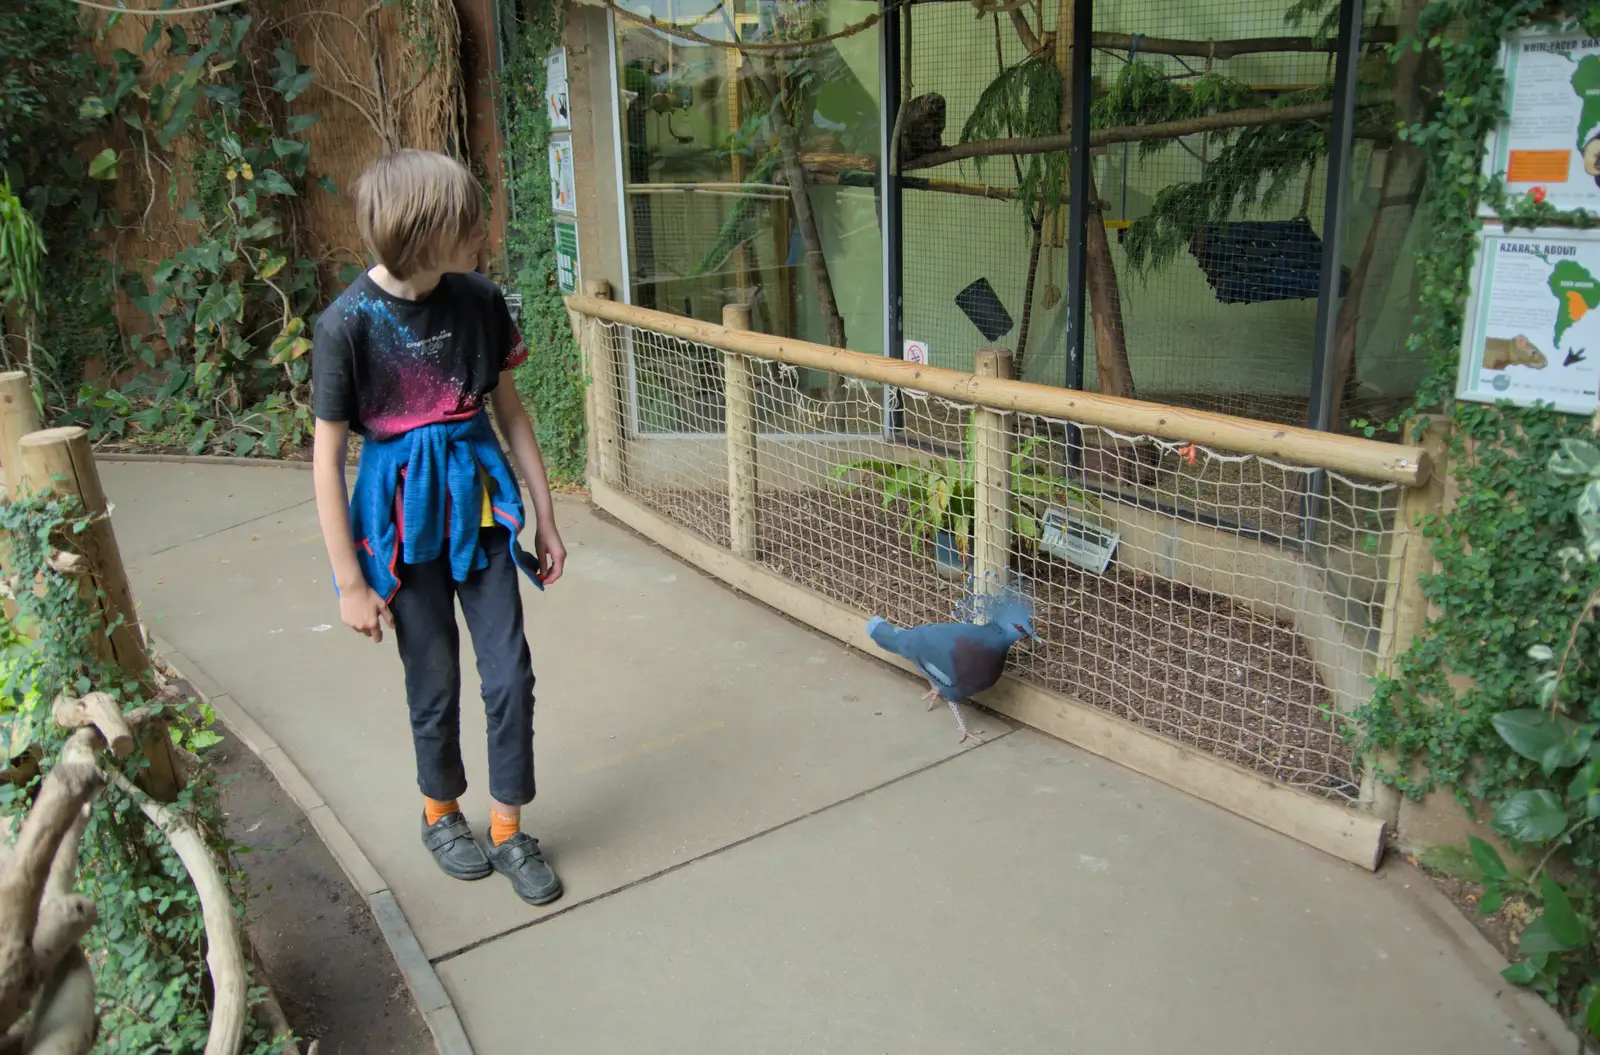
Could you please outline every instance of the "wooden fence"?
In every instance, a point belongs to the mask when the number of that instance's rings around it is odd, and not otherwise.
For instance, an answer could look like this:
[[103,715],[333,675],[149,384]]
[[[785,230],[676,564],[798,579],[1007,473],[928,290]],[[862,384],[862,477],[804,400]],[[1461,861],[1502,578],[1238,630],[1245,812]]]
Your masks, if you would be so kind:
[[[0,1029],[18,1020],[37,991],[42,993],[28,1049],[76,1055],[90,1051],[97,1027],[94,981],[77,943],[95,922],[95,906],[71,891],[89,801],[106,782],[114,783],[171,845],[194,885],[202,908],[212,993],[210,1032],[204,1055],[238,1055],[253,1014],[274,1034],[290,1035],[283,1013],[271,991],[251,1004],[248,941],[234,907],[226,863],[217,860],[205,833],[174,807],[197,760],[174,743],[163,711],[148,706],[126,711],[115,695],[96,691],[53,700],[52,715],[57,725],[75,730],[21,829],[21,850],[0,878],[17,897],[0,901]],[[137,683],[145,699],[182,705],[153,660],[143,636],[92,448],[82,427],[41,429],[30,379],[22,372],[0,374],[0,464],[11,500],[29,494],[52,494],[76,500],[85,519],[82,530],[53,541],[50,570],[77,581],[79,593],[107,630],[90,647]],[[38,757],[7,758],[0,779],[25,786],[39,773]],[[8,549],[1,545],[8,619],[17,616],[13,593],[36,585],[19,581]],[[144,763],[134,780],[102,760],[108,752],[116,762],[130,757],[137,743]],[[52,941],[40,944],[32,922],[57,928]],[[23,633],[49,634],[50,626],[24,626]],[[64,910],[71,909],[71,927],[62,928]],[[291,1038],[284,1051],[298,1051]]]
[[1009,676],[977,701],[997,713],[1061,738],[1366,868],[1376,868],[1399,803],[1350,748],[1356,712],[1417,631],[1425,610],[1417,580],[1430,558],[1417,521],[1440,501],[1435,451],[1013,381],[1006,349],[977,349],[971,374],[749,332],[749,312],[731,305],[722,326],[614,303],[603,281],[566,300],[589,376],[590,490],[598,507],[748,595],[876,656],[863,624],[874,613],[904,625],[952,618],[972,592],[998,581],[1020,582],[1034,599],[1042,644],[1013,650]]

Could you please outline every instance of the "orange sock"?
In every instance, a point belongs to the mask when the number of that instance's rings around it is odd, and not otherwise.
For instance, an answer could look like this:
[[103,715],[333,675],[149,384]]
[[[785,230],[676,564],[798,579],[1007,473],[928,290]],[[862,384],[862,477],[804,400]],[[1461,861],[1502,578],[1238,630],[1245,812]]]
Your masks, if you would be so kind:
[[459,806],[456,800],[436,800],[425,797],[425,817],[427,824],[432,825],[450,813],[459,812]]
[[507,815],[491,808],[490,815],[491,823],[490,838],[492,845],[498,846],[520,831],[520,813],[516,815]]

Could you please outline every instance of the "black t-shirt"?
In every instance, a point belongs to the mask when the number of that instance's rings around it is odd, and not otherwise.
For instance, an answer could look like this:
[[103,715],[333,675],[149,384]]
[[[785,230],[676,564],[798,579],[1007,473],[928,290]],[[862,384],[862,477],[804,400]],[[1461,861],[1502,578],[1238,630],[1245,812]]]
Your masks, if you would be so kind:
[[482,409],[485,399],[497,386],[501,372],[525,362],[527,351],[498,286],[478,273],[446,273],[436,288],[424,299],[412,302],[387,293],[364,273],[320,315],[313,333],[313,411],[318,419],[349,423],[353,431],[376,440],[386,440],[425,425],[471,419]]

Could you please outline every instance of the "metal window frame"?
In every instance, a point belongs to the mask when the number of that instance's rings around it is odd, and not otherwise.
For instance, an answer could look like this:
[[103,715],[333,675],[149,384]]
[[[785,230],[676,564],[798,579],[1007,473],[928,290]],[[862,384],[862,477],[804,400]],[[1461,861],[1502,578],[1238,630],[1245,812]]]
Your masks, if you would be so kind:
[[[1320,431],[1331,431],[1335,425],[1332,419],[1336,384],[1335,365],[1345,229],[1344,215],[1347,202],[1354,135],[1358,66],[1362,44],[1364,0],[1341,0],[1325,195],[1324,217],[1308,427]],[[1322,520],[1328,472],[1319,469],[1309,474],[1302,503],[1301,539],[1311,543],[1316,524]]]
[[[882,246],[885,301],[885,356],[899,358],[903,354],[901,340],[897,337],[902,270],[901,257],[899,179],[894,179],[892,195],[886,173],[894,122],[881,119],[886,107],[880,102],[880,191],[884,214]],[[630,217],[624,155],[621,80],[615,11],[606,9],[615,188],[617,196],[622,287],[622,303],[632,305]],[[648,431],[640,426],[638,378],[634,349],[633,326],[627,324],[625,366],[628,394],[627,419],[624,424],[627,435],[654,440],[711,439],[727,435],[725,431],[699,433]],[[758,436],[819,441],[857,442],[873,438],[892,441],[902,418],[899,390],[884,386],[884,428],[870,432],[798,434],[758,432]],[[899,72],[898,57],[899,19],[891,17],[880,21],[880,90],[886,100],[892,85],[895,101],[893,113],[898,110]],[[893,61],[889,61],[885,39],[893,26]],[[893,214],[892,237],[890,219],[891,207]]]

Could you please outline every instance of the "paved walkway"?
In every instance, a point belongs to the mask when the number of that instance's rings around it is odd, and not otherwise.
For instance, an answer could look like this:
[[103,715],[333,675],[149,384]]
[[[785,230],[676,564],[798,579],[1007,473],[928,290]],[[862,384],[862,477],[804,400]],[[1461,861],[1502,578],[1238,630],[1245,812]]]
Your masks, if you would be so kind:
[[[912,680],[741,598],[571,499],[557,504],[571,556],[565,581],[527,603],[539,682],[539,798],[527,819],[567,881],[567,897],[542,911],[523,905],[498,878],[467,886],[441,876],[418,844],[418,814],[401,679],[391,640],[375,647],[340,627],[304,470],[105,462],[102,470],[145,623],[197,663],[282,746],[381,873],[447,988],[479,1054],[760,1053],[1339,1055],[1365,1051],[1490,1055],[1545,1050],[1494,973],[1424,901],[1405,868],[1374,877],[1059,742],[985,717],[991,743],[958,748],[947,708],[928,713]],[[481,712],[465,709],[470,819],[486,829]]]

